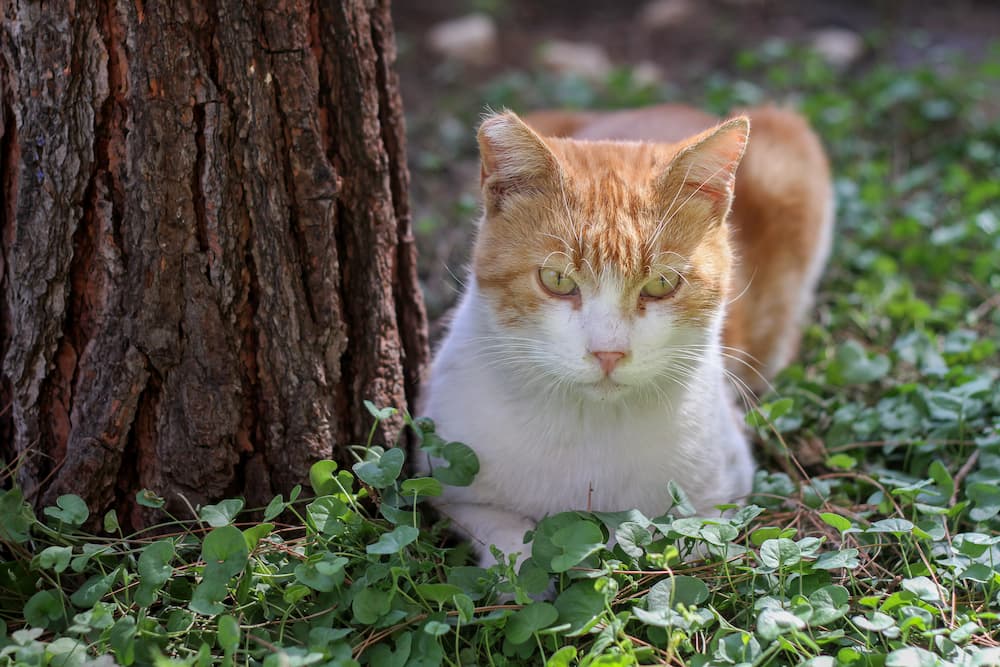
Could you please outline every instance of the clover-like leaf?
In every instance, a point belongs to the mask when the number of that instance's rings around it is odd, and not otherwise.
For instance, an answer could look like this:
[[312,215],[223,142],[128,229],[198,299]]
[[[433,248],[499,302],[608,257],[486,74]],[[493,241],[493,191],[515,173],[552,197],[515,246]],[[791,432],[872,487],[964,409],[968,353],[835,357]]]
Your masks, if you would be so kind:
[[219,603],[228,594],[227,590],[230,580],[245,569],[249,556],[249,552],[242,532],[231,524],[213,530],[205,536],[202,546],[202,558],[205,562],[201,583],[197,587],[188,606],[191,610],[201,614],[214,615],[221,613],[225,608]]
[[44,569],[50,569],[58,573],[64,572],[69,565],[73,551],[71,546],[47,546],[37,557],[38,566]]
[[86,522],[90,514],[89,509],[83,499],[76,495],[72,494],[66,494],[58,497],[56,501],[56,506],[49,506],[44,509],[45,515],[52,517],[72,527],[77,527]]
[[215,505],[207,505],[201,508],[199,514],[199,518],[209,524],[211,527],[216,528],[232,523],[238,514],[243,508],[244,504],[242,500],[238,499],[226,499]]
[[574,512],[566,512],[544,518],[535,528],[531,551],[532,560],[543,568],[553,572],[565,571],[579,563],[592,553],[604,547],[604,533],[598,525]]
[[467,486],[471,484],[480,468],[478,458],[473,450],[462,442],[448,442],[441,448],[440,457],[447,462],[448,466],[436,466],[433,471],[432,476],[444,484],[452,486]]
[[569,624],[568,635],[572,636],[582,634],[591,628],[605,609],[605,598],[604,594],[596,590],[593,580],[583,580],[574,584],[562,592],[556,599],[554,604],[559,613],[558,622]]
[[[334,461],[330,460],[320,460],[312,464],[309,471],[309,476],[310,484],[315,494],[319,496],[335,493],[339,489],[336,483],[334,476],[338,468],[338,464]],[[289,501],[294,503],[294,497]]]
[[916,577],[905,579],[901,582],[901,587],[917,596],[922,601],[938,604],[942,604],[945,598],[945,593],[941,586],[936,583],[928,577],[924,576]]
[[220,616],[217,620],[217,639],[219,646],[228,655],[232,655],[239,645],[241,634],[241,629],[239,623],[234,617],[227,614]]
[[31,596],[25,604],[23,612],[24,619],[28,624],[37,628],[48,628],[62,619],[65,613],[63,599],[59,592],[51,590],[42,590]]
[[87,579],[81,587],[74,592],[70,599],[71,603],[76,607],[82,609],[87,609],[91,608],[109,592],[115,579],[118,574],[117,570],[105,575],[96,574]]
[[836,585],[827,585],[813,592],[808,598],[812,608],[812,612],[809,618],[810,625],[826,625],[846,615],[850,609],[849,602],[850,596],[848,590],[842,586]]
[[633,558],[640,558],[644,553],[644,548],[652,543],[652,533],[638,523],[627,521],[618,526],[615,531],[615,536],[619,547],[627,554]]
[[400,553],[404,547],[415,541],[419,535],[419,530],[413,526],[401,525],[389,532],[382,534],[376,542],[366,547],[366,552],[370,554],[382,555]]
[[528,641],[534,633],[547,627],[556,621],[559,615],[558,609],[551,604],[543,602],[535,602],[524,607],[509,618],[504,628],[505,635],[511,642],[518,644]]
[[423,583],[416,585],[416,590],[419,595],[427,600],[440,603],[451,600],[454,596],[464,595],[463,589],[455,585],[446,583]]
[[440,496],[443,491],[442,484],[439,480],[432,477],[418,477],[405,480],[400,486],[400,494],[407,496],[418,496],[433,497]]
[[776,607],[766,607],[760,611],[757,620],[757,632],[763,639],[772,640],[783,634],[807,627],[805,621],[789,611]]
[[693,606],[700,605],[709,598],[709,589],[703,581],[694,577],[683,575],[675,575],[658,582],[652,587],[646,597],[646,603],[647,609],[652,610],[663,608],[673,609],[678,603],[687,606]]
[[848,340],[838,347],[833,361],[827,369],[827,378],[832,384],[841,385],[854,385],[871,383],[886,376],[891,367],[890,359],[881,353],[870,356],[861,344],[853,340]]
[[828,570],[843,568],[850,569],[854,569],[858,567],[860,563],[858,559],[859,551],[854,548],[849,548],[838,551],[822,553],[812,565],[813,569]]
[[354,465],[353,469],[358,478],[367,484],[378,489],[383,489],[392,485],[401,473],[405,458],[405,454],[402,448],[397,447],[386,450],[376,458],[360,462]]
[[29,529],[34,517],[30,506],[24,500],[22,492],[16,487],[0,492],[0,539],[9,540],[16,543],[26,542],[29,538]]
[[797,564],[801,561],[801,551],[800,546],[793,541],[787,538],[768,539],[761,545],[760,552],[760,560],[766,567],[774,569],[779,569],[791,566]]
[[171,562],[175,553],[173,540],[165,539],[150,544],[143,548],[138,560],[139,587],[135,595],[135,601],[141,607],[148,607],[153,603],[160,588],[169,580],[173,573]]
[[303,584],[314,590],[322,592],[329,592],[334,590],[342,584],[346,575],[343,568],[350,562],[347,558],[327,552],[309,558],[295,567],[294,572],[296,579]]
[[148,489],[141,489],[135,494],[136,502],[141,506],[154,509],[160,509],[166,504],[166,500],[162,497],[158,495],[153,491]]

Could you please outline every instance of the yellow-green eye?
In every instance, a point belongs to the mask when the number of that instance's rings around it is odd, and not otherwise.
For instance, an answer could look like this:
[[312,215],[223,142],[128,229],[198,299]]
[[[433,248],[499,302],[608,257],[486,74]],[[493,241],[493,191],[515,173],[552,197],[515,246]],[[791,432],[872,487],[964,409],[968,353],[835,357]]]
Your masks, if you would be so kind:
[[655,277],[648,281],[643,287],[641,291],[641,296],[648,298],[658,299],[670,296],[677,288],[679,281],[679,274],[673,273],[669,275],[662,274]]
[[539,279],[544,288],[555,295],[562,296],[569,296],[577,293],[577,286],[575,282],[564,273],[551,268],[541,268],[538,273]]

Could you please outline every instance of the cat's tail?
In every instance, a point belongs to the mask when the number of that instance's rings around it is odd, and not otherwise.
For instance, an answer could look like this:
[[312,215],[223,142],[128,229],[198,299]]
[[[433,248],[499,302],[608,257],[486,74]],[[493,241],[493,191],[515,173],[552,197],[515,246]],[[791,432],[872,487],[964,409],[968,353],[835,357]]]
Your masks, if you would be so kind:
[[520,116],[530,127],[543,136],[558,137],[570,137],[602,115],[598,112],[555,110],[540,110]]

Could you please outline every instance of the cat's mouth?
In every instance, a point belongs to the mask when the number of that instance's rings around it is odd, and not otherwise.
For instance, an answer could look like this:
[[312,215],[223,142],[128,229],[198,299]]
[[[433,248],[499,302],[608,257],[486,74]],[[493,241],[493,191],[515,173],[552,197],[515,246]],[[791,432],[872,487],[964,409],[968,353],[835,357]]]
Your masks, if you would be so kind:
[[601,399],[606,399],[615,397],[620,395],[627,389],[627,385],[623,384],[612,379],[611,377],[605,376],[599,380],[588,385],[588,389]]

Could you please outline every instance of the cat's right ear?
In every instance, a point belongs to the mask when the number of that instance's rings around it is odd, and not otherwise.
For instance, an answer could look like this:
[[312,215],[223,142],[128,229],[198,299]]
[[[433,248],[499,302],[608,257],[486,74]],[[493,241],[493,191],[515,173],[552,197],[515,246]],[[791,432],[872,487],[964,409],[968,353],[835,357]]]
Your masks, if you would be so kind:
[[502,209],[506,200],[513,195],[535,192],[558,180],[558,161],[543,139],[529,127],[513,112],[507,111],[485,118],[478,131],[481,160],[481,186],[488,211]]

